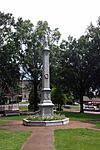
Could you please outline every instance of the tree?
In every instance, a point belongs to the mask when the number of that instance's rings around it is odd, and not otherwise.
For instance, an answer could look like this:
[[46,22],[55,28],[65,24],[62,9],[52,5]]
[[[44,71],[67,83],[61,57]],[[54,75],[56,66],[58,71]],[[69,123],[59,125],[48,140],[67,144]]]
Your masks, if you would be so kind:
[[62,105],[65,103],[66,99],[66,95],[62,92],[64,91],[60,89],[62,88],[57,87],[56,88],[52,88],[51,97],[54,104],[57,105],[57,110],[60,111],[62,110]]
[[[80,112],[82,113],[84,112],[83,107],[83,97],[86,93],[88,95],[90,88],[96,89],[97,88],[100,86],[100,60],[100,48],[97,42],[96,41],[97,40],[98,42],[98,37],[91,36],[91,34],[89,30],[87,31],[89,32],[87,35],[83,36],[80,37],[79,40],[74,39],[71,37],[70,36],[68,41],[63,41],[61,44],[62,56],[61,63],[62,69],[61,73],[63,86],[67,87],[67,89],[72,90],[74,94],[75,95],[79,97],[80,101]],[[91,30],[94,34],[95,36],[95,31]],[[93,43],[95,40],[95,47]],[[92,29],[91,26],[90,29]],[[90,39],[91,38],[91,41]]]
[[20,76],[19,69],[19,65],[17,61],[16,48],[14,42],[14,36],[13,32],[15,21],[13,16],[11,15],[13,14],[5,14],[1,12],[0,13],[0,96],[2,100],[2,96],[5,95],[4,90],[7,87],[5,86],[10,87],[17,90],[18,88],[18,84]]
[[[36,27],[34,28],[33,24],[28,20],[23,21],[23,19],[21,18],[19,18],[15,28],[16,29],[15,40],[17,47],[18,45],[19,53],[19,58],[23,72],[22,74],[23,78],[26,74],[33,82],[33,87],[32,92],[34,89],[33,95],[34,93],[34,105],[33,107],[35,112],[38,108],[38,98],[39,100],[38,92],[38,88],[41,80],[42,68],[42,53],[44,48],[47,44],[47,42],[49,46],[51,51],[53,52],[55,48],[57,52],[57,47],[55,43],[57,43],[60,37],[60,33],[59,33],[58,29],[56,29],[53,31],[51,31],[50,27],[49,27],[47,22],[45,20],[44,22],[40,21],[38,22]],[[53,56],[53,53],[51,53],[51,56]],[[32,102],[31,104],[33,104]]]

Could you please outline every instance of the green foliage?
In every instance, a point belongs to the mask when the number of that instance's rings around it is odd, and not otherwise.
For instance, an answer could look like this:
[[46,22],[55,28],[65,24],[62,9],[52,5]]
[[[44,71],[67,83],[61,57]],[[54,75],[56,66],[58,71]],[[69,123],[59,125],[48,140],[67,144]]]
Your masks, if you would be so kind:
[[98,43],[100,31],[99,32],[100,28],[98,25],[98,27],[90,26],[87,32],[89,32],[84,36],[82,36],[77,40],[71,37],[68,38],[68,41],[62,41],[61,45],[60,45],[62,53],[61,56],[62,56],[60,62],[62,67],[60,70],[60,74],[62,77],[62,86],[66,89],[73,92],[74,95],[80,99],[81,109],[80,111],[83,112],[83,96],[85,95],[89,95],[90,90],[93,89],[94,92],[97,88],[99,92],[100,82],[100,59],[100,44]]
[[30,117],[26,118],[27,120],[40,121],[46,121],[57,120],[61,120],[66,118],[65,115],[57,114],[52,115],[54,116],[48,117],[41,117],[40,115],[28,116]]
[[29,95],[29,99],[28,102],[29,100],[28,110],[33,111],[39,110],[38,109],[38,104],[40,101],[39,95],[37,95],[37,99],[35,99],[36,97],[34,95],[34,88],[32,88]]
[[53,88],[52,89],[51,94],[51,98],[54,104],[61,104],[62,105],[68,102],[73,102],[74,98],[72,93],[71,92],[67,92],[65,95],[64,91],[60,88],[62,87],[55,87]]
[[57,105],[57,110],[62,110],[62,106],[66,100],[66,96],[61,89],[62,88],[56,87],[58,88],[53,88],[51,94],[51,98],[53,102],[53,103]]
[[[15,23],[15,20],[12,14],[5,14],[0,12],[0,96],[4,90],[6,84],[9,87],[13,87],[14,89],[19,90],[18,83],[20,77],[20,73],[21,73],[21,79],[27,77],[33,81],[32,83],[34,87],[33,96],[35,100],[34,101],[35,110],[39,109],[37,107],[39,99],[38,92],[37,93],[38,88],[37,88],[40,83],[41,76],[42,72],[42,53],[45,46],[49,45],[49,47],[51,51],[50,56],[52,59],[51,64],[50,62],[51,68],[51,72],[55,73],[54,72],[54,66],[56,69],[57,60],[59,48],[57,44],[59,40],[61,35],[57,28],[53,30],[52,31],[48,25],[47,21],[38,21],[36,26],[33,25],[30,20],[23,20],[22,18],[18,18],[18,19]],[[30,106],[28,107],[32,107],[34,106]],[[21,72],[18,71],[20,71],[21,68]]]
[[14,40],[14,29],[15,21],[13,16],[11,15],[13,14],[5,14],[0,12],[0,96],[1,98],[4,94],[5,96],[5,90],[6,92],[7,88],[14,89],[16,91],[18,91],[18,87],[20,75],[19,70],[19,65],[17,59],[17,51]]
[[66,96],[65,103],[73,103],[74,99],[75,99],[72,92],[70,91],[66,93]]
[[55,133],[55,142],[56,150],[67,150],[65,149],[72,150],[81,150],[79,149],[84,150],[98,150],[100,149],[99,144],[100,146],[100,139],[99,141],[100,135],[100,131],[93,130],[89,129],[65,129],[67,130],[63,129],[65,130],[56,130]]
[[[60,37],[60,33],[59,33],[58,29],[56,29],[52,31],[48,25],[47,21],[38,21],[36,26],[34,27],[32,23],[28,20],[25,20],[25,21],[21,18],[19,18],[16,24],[16,28],[15,39],[16,44],[19,50],[19,58],[23,72],[22,70],[22,78],[27,76],[28,78],[32,80],[33,87],[32,91],[34,91],[30,93],[29,103],[29,109],[34,109],[35,112],[38,108],[39,97],[38,94],[38,86],[39,88],[42,72],[42,56],[43,50],[48,44],[50,48],[52,60],[55,60],[55,58],[53,53],[55,52],[55,55],[57,52],[57,48],[56,44],[58,41]],[[53,61],[53,63],[55,62],[57,61]],[[32,101],[33,99],[33,103]]]
[[19,106],[19,110],[22,111],[27,111],[28,110],[28,106]]
[[[92,23],[87,29],[86,34],[82,36],[77,40],[69,35],[67,42],[66,40],[62,40],[59,47],[59,42],[61,34],[57,28],[53,30],[50,28],[47,21],[38,21],[36,26],[33,25],[30,20],[24,20],[20,17],[16,22],[12,14],[5,14],[0,11],[0,97],[5,94],[5,89],[10,87],[16,91],[20,91],[19,86],[20,72],[21,74],[21,79],[27,77],[32,80],[33,89],[30,94],[29,103],[30,101],[29,109],[34,109],[35,112],[38,108],[38,104],[39,100],[38,89],[41,85],[42,67],[42,53],[44,48],[48,45],[50,49],[50,60],[51,88],[55,87],[59,88],[56,92],[58,99],[54,95],[54,103],[58,103],[59,107],[57,108],[61,109],[63,102],[73,98],[80,99],[80,111],[83,112],[83,95],[93,96],[94,91],[96,91],[96,94],[99,98],[100,94],[100,36],[100,17],[95,27]],[[59,89],[63,89],[63,92],[61,90]],[[66,95],[62,94],[65,93]]]

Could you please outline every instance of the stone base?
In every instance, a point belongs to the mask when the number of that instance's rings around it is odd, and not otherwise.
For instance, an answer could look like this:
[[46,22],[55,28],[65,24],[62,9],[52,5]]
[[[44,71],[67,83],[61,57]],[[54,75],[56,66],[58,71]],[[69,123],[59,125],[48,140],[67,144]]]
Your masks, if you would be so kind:
[[35,121],[24,119],[23,120],[23,125],[28,126],[54,126],[63,125],[69,123],[69,118],[66,118],[62,120],[58,120],[44,121]]
[[43,104],[39,104],[40,116],[44,117],[48,117],[53,116],[53,108],[54,104],[50,103],[41,103]]

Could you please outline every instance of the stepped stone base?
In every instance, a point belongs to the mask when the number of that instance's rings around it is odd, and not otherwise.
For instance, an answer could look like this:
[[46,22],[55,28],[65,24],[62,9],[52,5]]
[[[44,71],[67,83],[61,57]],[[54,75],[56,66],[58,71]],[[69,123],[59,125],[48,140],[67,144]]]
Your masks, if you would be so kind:
[[54,126],[63,125],[69,123],[69,118],[66,118],[62,120],[58,120],[44,121],[35,121],[24,119],[23,120],[23,125],[28,126]]

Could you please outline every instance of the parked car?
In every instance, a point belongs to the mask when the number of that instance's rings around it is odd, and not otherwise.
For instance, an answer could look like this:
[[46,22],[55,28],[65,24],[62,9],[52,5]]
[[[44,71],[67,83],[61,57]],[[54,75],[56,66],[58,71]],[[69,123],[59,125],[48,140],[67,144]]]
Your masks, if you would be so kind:
[[81,105],[77,102],[72,103],[75,105]]
[[96,106],[90,105],[83,105],[83,109],[86,110],[96,110],[94,111],[99,110]]

